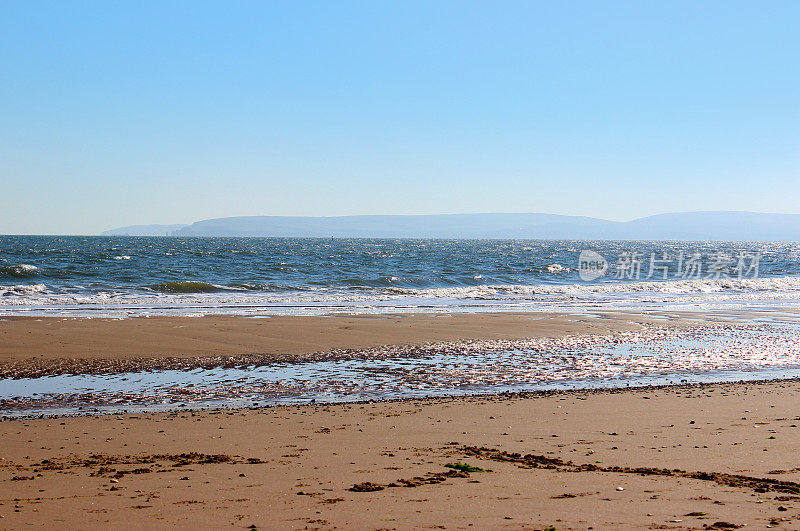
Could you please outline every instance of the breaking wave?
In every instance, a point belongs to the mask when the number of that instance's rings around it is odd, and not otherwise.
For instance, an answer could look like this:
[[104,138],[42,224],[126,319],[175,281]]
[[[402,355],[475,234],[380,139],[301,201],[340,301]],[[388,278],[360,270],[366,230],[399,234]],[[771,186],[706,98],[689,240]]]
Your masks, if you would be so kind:
[[149,286],[149,289],[166,293],[210,293],[231,290],[237,290],[237,288],[230,287],[198,281],[169,281]]
[[4,286],[0,286],[0,296],[4,296],[15,295],[20,296],[41,294],[47,292],[47,287],[43,284],[35,284],[31,285],[22,285]]
[[39,268],[35,266],[27,264],[18,264],[20,265],[4,266],[0,266],[0,276],[9,276],[22,278],[34,276],[38,274]]
[[557,273],[567,273],[571,271],[571,268],[562,266],[562,265],[553,263],[547,266],[546,270],[550,273],[554,274]]
[[500,285],[486,285],[422,289],[392,288],[391,293],[439,298],[485,298],[491,296],[520,296],[565,295],[576,296],[597,294],[630,293],[645,292],[671,294],[693,294],[729,291],[739,292],[756,291],[791,291],[800,290],[800,277],[773,277],[769,278],[744,278],[694,279],[663,281],[652,281],[591,284],[573,284],[557,285],[551,284],[529,285],[510,284]]

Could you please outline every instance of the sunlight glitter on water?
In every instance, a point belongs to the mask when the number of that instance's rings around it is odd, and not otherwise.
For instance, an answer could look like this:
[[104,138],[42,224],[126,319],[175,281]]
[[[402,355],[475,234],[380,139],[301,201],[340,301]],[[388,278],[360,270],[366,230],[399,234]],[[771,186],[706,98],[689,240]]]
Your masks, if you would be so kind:
[[611,336],[582,336],[500,343],[513,348],[490,348],[491,342],[483,350],[454,341],[414,356],[388,356],[377,359],[345,359],[231,368],[147,371],[137,373],[62,375],[37,378],[0,380],[0,414],[71,413],[86,411],[154,410],[179,407],[232,406],[328,402],[558,389],[606,388],[677,383],[789,378],[800,376],[800,342],[796,341],[798,325],[793,323],[770,323],[681,330],[656,328],[636,333],[622,333]]

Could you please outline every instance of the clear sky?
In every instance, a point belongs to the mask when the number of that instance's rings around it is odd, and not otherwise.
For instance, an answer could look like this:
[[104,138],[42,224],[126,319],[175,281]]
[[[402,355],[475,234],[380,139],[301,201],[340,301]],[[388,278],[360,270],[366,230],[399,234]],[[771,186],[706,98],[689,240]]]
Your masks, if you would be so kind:
[[626,220],[660,212],[721,209],[800,213],[800,1],[467,2],[424,1],[137,2],[3,2],[0,28],[0,233],[92,233],[129,224],[178,223],[235,215],[337,215],[377,213],[548,212]]

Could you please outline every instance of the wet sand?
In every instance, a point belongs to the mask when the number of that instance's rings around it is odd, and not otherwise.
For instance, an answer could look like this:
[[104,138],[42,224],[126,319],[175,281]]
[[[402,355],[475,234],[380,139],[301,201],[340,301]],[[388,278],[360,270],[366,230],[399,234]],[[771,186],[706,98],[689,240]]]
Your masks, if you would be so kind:
[[[800,527],[800,407],[800,382],[789,381],[613,391],[573,392],[544,395],[480,397],[261,409],[1,421],[2,457],[0,464],[0,528],[22,528],[29,524],[64,529],[190,527],[353,529],[449,528],[568,529],[727,529],[737,525],[794,529]],[[485,470],[466,473],[444,466],[461,462]]]
[[275,317],[264,319],[252,319],[236,317],[164,317],[117,319],[46,318],[12,318],[0,322],[0,377],[25,377],[64,373],[113,372],[219,365],[229,363],[234,365],[313,359],[338,351],[351,351],[389,345],[416,345],[435,342],[480,339],[519,339],[641,330],[647,324],[686,326],[718,319],[710,315],[685,313],[662,314],[617,312],[597,314],[498,313],[490,314],[418,314],[314,317]]
[[[571,529],[731,529],[737,526],[800,528],[800,381],[695,385],[610,391],[579,391],[249,409],[6,420],[0,422],[0,530],[39,526],[75,529],[193,527],[352,529],[446,528]],[[149,361],[249,354],[306,356],[330,350],[467,339],[510,339],[639,330],[651,323],[681,327],[726,320],[730,315],[615,314],[567,315],[523,314],[246,319],[224,318],[162,318],[119,320],[16,319],[0,323],[0,367],[93,367],[92,363],[135,362],[146,368]]]

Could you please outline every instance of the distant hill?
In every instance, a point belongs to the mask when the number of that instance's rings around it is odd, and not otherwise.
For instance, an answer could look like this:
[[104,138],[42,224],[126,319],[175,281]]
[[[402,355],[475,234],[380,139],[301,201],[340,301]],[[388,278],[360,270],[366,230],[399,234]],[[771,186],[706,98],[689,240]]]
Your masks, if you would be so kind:
[[377,215],[326,217],[255,216],[222,218],[199,221],[189,225],[160,225],[128,227],[102,233],[108,235],[163,235],[188,236],[285,237],[410,238],[502,239],[649,240],[690,240],[711,241],[734,240],[757,241],[800,241],[800,215],[723,211],[674,213],[651,216],[627,222],[617,222],[587,217],[546,214],[462,214],[440,215]]
[[675,240],[756,241],[800,241],[800,215],[792,214],[778,214],[742,212],[711,211],[707,212],[672,213],[640,218],[626,223],[622,235],[626,239]]
[[613,223],[592,218],[544,214],[457,214],[453,215],[379,215],[332,217],[245,217],[213,219],[197,222],[176,232],[180,236],[256,236],[343,237],[411,238],[549,238],[560,239],[576,233],[589,234],[599,238]]
[[137,225],[118,228],[106,231],[101,233],[102,236],[168,236],[177,231],[186,227],[186,224],[177,224],[173,225]]

